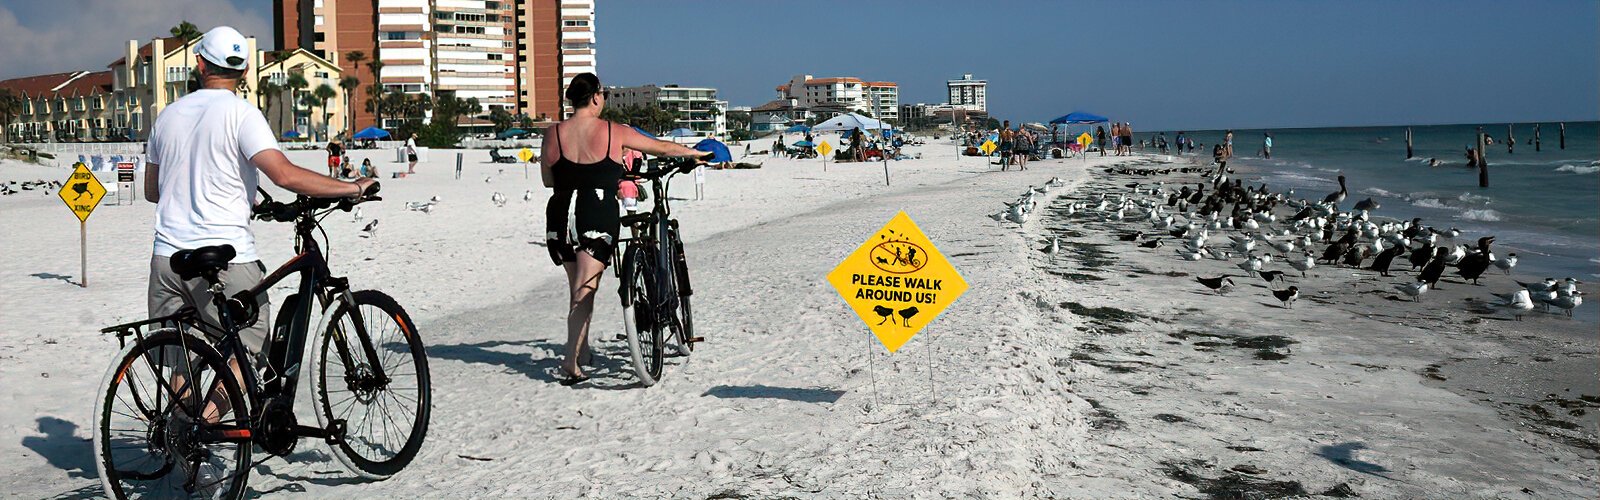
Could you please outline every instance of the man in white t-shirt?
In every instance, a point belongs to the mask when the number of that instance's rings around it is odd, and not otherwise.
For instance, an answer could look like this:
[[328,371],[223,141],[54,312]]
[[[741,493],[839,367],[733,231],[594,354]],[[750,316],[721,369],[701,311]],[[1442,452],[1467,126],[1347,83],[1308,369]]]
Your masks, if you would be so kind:
[[[185,305],[195,306],[209,323],[220,324],[203,279],[183,280],[171,269],[170,258],[176,251],[216,245],[232,245],[237,255],[220,277],[229,296],[251,288],[262,280],[265,270],[258,256],[249,224],[256,198],[259,173],[265,173],[273,183],[290,191],[314,197],[357,197],[373,183],[371,179],[343,182],[297,166],[286,159],[261,111],[235,93],[249,61],[248,39],[232,28],[224,26],[208,31],[195,49],[203,87],[166,107],[155,120],[149,139],[145,181],[146,200],[157,204],[154,245],[148,293],[148,308],[152,318],[175,313]],[[263,346],[271,315],[267,296],[258,297],[261,319],[239,336],[257,360],[264,360]]]

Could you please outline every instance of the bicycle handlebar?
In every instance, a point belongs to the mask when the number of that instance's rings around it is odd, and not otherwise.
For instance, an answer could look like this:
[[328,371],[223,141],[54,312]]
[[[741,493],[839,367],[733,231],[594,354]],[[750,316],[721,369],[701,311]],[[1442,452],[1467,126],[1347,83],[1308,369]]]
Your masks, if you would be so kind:
[[252,209],[254,219],[281,222],[291,222],[303,214],[331,208],[348,212],[357,205],[372,201],[382,201],[381,197],[376,196],[381,187],[379,182],[374,181],[355,198],[320,198],[297,195],[296,200],[289,203],[276,202],[266,191],[258,189],[263,201]]
[[698,156],[678,159],[671,162],[667,168],[660,168],[641,173],[630,173],[623,177],[629,180],[656,180],[674,173],[680,174],[690,172],[695,168],[708,162],[716,153],[706,152]]

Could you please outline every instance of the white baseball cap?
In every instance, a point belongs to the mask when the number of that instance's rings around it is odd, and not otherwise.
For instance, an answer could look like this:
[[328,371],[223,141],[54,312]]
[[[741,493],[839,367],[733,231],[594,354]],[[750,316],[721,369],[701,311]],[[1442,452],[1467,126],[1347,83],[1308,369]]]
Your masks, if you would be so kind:
[[195,50],[196,54],[204,58],[208,63],[235,70],[244,70],[248,67],[249,55],[249,46],[247,38],[233,28],[226,26],[219,26],[205,33]]

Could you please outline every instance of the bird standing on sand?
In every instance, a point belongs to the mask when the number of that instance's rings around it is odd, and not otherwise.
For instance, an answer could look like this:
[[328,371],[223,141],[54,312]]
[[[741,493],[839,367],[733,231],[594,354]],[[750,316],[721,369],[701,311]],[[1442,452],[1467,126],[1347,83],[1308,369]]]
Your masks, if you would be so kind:
[[1382,206],[1372,198],[1371,197],[1358,202],[1354,205],[1354,209],[1360,211],[1371,211],[1376,210]]
[[1529,293],[1525,288],[1508,294],[1493,294],[1503,302],[1500,305],[1512,310],[1512,313],[1517,321],[1521,321],[1524,313],[1532,310],[1534,306]]
[[361,237],[375,237],[376,229],[380,220],[375,219],[367,224],[361,231]]
[[1381,276],[1387,277],[1391,276],[1389,272],[1390,265],[1394,258],[1406,250],[1405,247],[1397,245],[1386,249],[1378,254],[1368,268],[1370,270],[1381,272]]
[[1213,278],[1207,278],[1197,277],[1196,281],[1219,294],[1223,294],[1225,290],[1234,286],[1234,282],[1227,275],[1224,275]]
[[1053,255],[1059,253],[1059,237],[1055,235],[1052,235],[1048,245],[1042,249],[1043,252]]
[[1496,239],[1492,235],[1478,239],[1478,248],[1476,252],[1471,253],[1459,260],[1457,272],[1463,279],[1472,280],[1474,285],[1480,284],[1478,281],[1482,275],[1492,264],[1494,257],[1489,245]]
[[1446,257],[1449,251],[1443,248],[1436,248],[1434,256],[1423,268],[1418,276],[1418,280],[1427,283],[1433,288],[1437,290],[1437,283],[1442,276],[1447,264]]
[[1549,305],[1557,307],[1565,310],[1567,316],[1571,317],[1575,308],[1582,303],[1581,296],[1584,294],[1580,291],[1575,291],[1570,294],[1559,294],[1553,299],[1545,299],[1543,302]]
[[1274,290],[1273,295],[1284,304],[1284,307],[1288,309],[1292,309],[1293,302],[1296,301],[1299,295],[1299,289],[1295,286],[1291,286],[1284,290]]
[[523,199],[525,202],[528,201],[532,201],[534,196],[532,191],[531,190],[527,190],[524,194]]
[[358,206],[353,210],[353,222],[359,223],[363,218],[362,211],[362,207]]
[[1288,263],[1291,267],[1302,272],[1302,277],[1306,277],[1308,271],[1316,266],[1316,263],[1314,258],[1310,252],[1305,252],[1301,258],[1289,260]]
[[1159,239],[1153,239],[1139,244],[1140,247],[1145,248],[1158,248],[1163,245],[1162,240],[1158,238]]
[[1264,270],[1257,273],[1260,277],[1268,283],[1270,287],[1276,289],[1275,282],[1284,278],[1285,273],[1281,271],[1266,271]]
[[491,201],[498,207],[502,207],[507,203],[507,198],[501,192],[495,191],[491,197]]
[[1345,200],[1347,196],[1347,192],[1345,176],[1341,175],[1337,178],[1340,187],[1339,191],[1329,194],[1324,198],[1323,203],[1333,205],[1337,205]]
[[1250,256],[1250,257],[1235,265],[1247,273],[1247,276],[1254,276],[1262,269],[1263,264],[1260,258],[1255,256]]
[[1512,270],[1518,264],[1518,258],[1516,253],[1509,253],[1506,257],[1499,259],[1494,262],[1495,267],[1503,271],[1506,275],[1510,275]]
[[1394,285],[1395,288],[1410,298],[1414,301],[1420,301],[1420,296],[1426,292],[1429,287],[1428,283],[1421,281]]

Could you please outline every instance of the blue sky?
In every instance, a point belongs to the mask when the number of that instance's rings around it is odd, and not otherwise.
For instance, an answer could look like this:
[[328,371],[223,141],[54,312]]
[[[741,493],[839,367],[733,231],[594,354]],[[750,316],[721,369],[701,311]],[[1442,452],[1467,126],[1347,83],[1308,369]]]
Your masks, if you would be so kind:
[[[989,81],[991,113],[1012,120],[1041,121],[1079,108],[1134,123],[1137,129],[1288,127],[1417,123],[1590,120],[1600,117],[1600,3],[1593,0],[1340,2],[1258,1],[1194,2],[1128,2],[877,0],[787,2],[746,0],[598,0],[599,74],[606,84],[675,83],[716,87],[733,105],[757,105],[774,97],[773,87],[800,73],[897,81],[905,102],[943,102],[945,80],[967,72]],[[77,69],[99,69],[118,56],[126,39],[158,36],[183,17],[205,28],[226,22],[271,44],[271,0],[0,0],[0,78]],[[62,12],[67,6],[107,21],[92,25]]]

